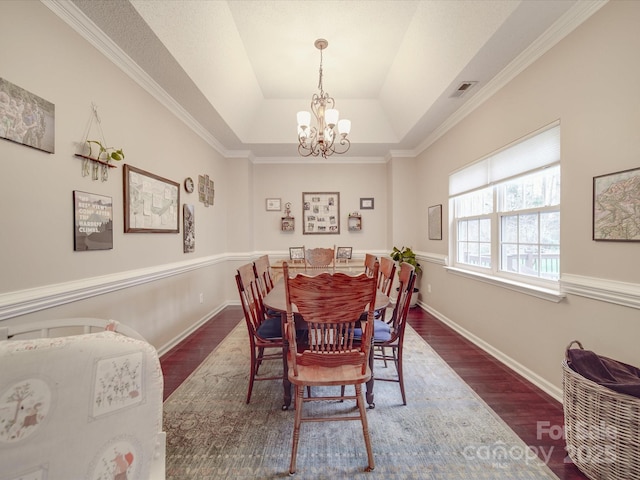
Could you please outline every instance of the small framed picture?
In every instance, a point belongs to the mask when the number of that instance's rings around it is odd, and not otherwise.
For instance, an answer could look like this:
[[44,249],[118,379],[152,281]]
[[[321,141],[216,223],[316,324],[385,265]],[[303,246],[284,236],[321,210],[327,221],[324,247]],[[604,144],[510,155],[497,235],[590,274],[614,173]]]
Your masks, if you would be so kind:
[[360,198],[360,209],[374,209],[374,198]]
[[291,247],[289,248],[290,254],[290,259],[293,263],[300,262],[304,263],[305,259],[305,248],[303,247]]
[[267,198],[266,201],[266,210],[269,211],[281,211],[281,199],[279,198]]
[[442,240],[442,205],[441,204],[428,207],[428,235],[430,240]]
[[339,260],[350,260],[352,257],[352,247],[337,247],[336,258]]

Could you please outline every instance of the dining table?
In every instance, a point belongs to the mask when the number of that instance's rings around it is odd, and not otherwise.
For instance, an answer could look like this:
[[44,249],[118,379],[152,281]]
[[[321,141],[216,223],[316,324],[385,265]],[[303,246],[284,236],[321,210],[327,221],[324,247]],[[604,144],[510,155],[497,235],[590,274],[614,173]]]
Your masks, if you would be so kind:
[[[274,285],[273,289],[263,298],[263,303],[266,309],[280,313],[282,325],[282,332],[284,332],[287,319],[286,295],[284,278],[280,278]],[[292,398],[292,387],[288,377],[288,359],[287,357],[289,348],[288,339],[284,335],[283,348],[283,377],[284,399],[282,410],[286,410],[290,407]],[[371,371],[371,378],[366,384],[366,400],[370,408],[375,408],[374,397],[373,350],[373,339],[372,342],[372,350],[369,356],[369,363]],[[388,307],[390,303],[390,297],[377,289],[376,294],[374,310],[378,311]]]

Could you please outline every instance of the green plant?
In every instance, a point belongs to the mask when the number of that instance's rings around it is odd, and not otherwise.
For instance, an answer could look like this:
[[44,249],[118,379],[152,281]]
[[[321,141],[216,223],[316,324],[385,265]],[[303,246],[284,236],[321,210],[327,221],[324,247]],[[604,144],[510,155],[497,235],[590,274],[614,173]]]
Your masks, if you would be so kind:
[[122,149],[117,149],[114,147],[105,147],[100,141],[90,140],[85,141],[89,147],[89,156],[92,156],[93,152],[93,148],[92,144],[95,144],[98,148],[98,155],[94,158],[108,162],[111,160],[121,161],[125,156]]
[[408,263],[414,266],[416,274],[422,273],[421,267],[417,260],[415,252],[409,247],[405,247],[403,246],[401,250],[394,246],[393,250],[390,254],[391,258],[398,263],[398,265],[404,262]]

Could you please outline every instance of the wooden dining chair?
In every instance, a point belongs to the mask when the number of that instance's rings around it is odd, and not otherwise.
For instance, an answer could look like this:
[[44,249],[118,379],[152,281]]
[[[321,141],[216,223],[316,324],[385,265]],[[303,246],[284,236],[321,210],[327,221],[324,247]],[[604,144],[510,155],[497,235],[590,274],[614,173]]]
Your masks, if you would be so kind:
[[368,275],[372,275],[373,267],[376,261],[377,261],[377,257],[373,254],[365,253],[365,257],[364,264],[365,271]]
[[[391,317],[388,323],[381,320],[375,320],[374,337],[373,343],[374,347],[374,360],[383,360],[386,368],[388,361],[392,361],[396,367],[397,377],[393,378],[374,377],[376,381],[394,381],[399,383],[403,404],[407,404],[404,384],[403,369],[403,343],[407,316],[409,311],[411,298],[416,278],[414,266],[404,262],[400,265],[398,297]],[[385,325],[389,326],[387,330],[381,327]],[[391,352],[387,353],[388,348]]]
[[332,248],[318,248],[306,249],[305,254],[305,272],[322,271],[328,271],[332,272],[335,271],[335,246]]
[[255,276],[257,278],[261,293],[263,297],[273,289],[274,285],[274,281],[269,258],[268,255],[264,255],[257,258],[253,263]]
[[[389,257],[381,257],[379,261],[380,265],[378,277],[378,290],[388,296],[390,295],[391,289],[394,281],[394,277],[396,270],[396,263]],[[386,316],[386,308],[380,312],[380,316],[378,318],[385,320]]]
[[[374,266],[374,276],[363,274],[351,276],[341,272],[332,274],[324,273],[314,276],[301,274],[289,279],[288,266],[284,263],[287,315],[286,332],[289,344],[288,363],[288,378],[295,387],[296,414],[294,424],[293,441],[289,473],[294,474],[296,470],[296,463],[301,424],[307,422],[360,420],[362,427],[368,459],[367,471],[373,470],[375,466],[362,389],[362,385],[372,377],[369,365],[374,317],[378,264]],[[314,401],[331,401],[356,400],[358,415],[345,415],[304,417],[304,403]],[[355,395],[330,396],[326,395],[304,397],[304,387],[344,386],[354,385]],[[294,316],[294,304],[307,326],[306,345],[298,346]],[[364,332],[360,341],[354,341],[354,331],[363,310],[368,312],[367,320],[361,324]]]
[[275,376],[259,376],[259,368],[264,360],[283,360],[283,347],[282,322],[279,315],[271,317],[266,316],[265,310],[253,263],[249,263],[238,268],[236,276],[236,281],[243,311],[248,331],[250,346],[250,375],[246,403],[250,403],[254,381],[283,379],[282,374]]

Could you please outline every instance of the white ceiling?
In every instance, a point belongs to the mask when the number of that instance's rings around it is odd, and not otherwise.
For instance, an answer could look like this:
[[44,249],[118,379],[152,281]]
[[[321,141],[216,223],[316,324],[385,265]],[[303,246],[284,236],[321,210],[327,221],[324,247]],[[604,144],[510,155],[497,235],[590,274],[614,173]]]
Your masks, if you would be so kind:
[[[303,0],[79,0],[44,0],[53,10],[151,90],[225,156],[249,155],[252,159],[297,158],[296,111],[308,110],[312,94],[317,92],[320,52],[314,46],[315,39],[326,38],[330,44],[323,54],[324,89],[334,97],[341,117],[352,119],[350,157],[385,158],[390,152],[415,154],[503,82],[514,76],[604,4],[601,0],[351,0],[329,1]],[[460,98],[451,97],[463,81],[479,82]]]

